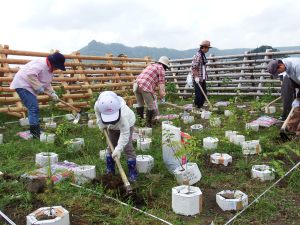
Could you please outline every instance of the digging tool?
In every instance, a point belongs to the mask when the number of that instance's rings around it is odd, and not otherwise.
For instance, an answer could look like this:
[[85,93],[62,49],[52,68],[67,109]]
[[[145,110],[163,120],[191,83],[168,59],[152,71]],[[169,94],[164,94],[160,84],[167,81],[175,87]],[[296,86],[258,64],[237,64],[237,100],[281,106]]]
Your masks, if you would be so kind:
[[287,133],[286,128],[288,123],[293,114],[294,110],[297,107],[292,107],[292,108],[288,116],[284,122],[280,130],[280,136],[283,142],[284,141],[289,141],[290,139],[287,134],[286,131]]
[[[81,110],[66,102],[61,99],[58,98],[58,101],[67,106],[73,110],[77,112],[77,113],[73,122],[74,124],[78,124],[79,121],[81,117],[82,112]],[[52,96],[48,93],[45,93],[50,97]]]
[[279,96],[279,97],[267,104],[260,109],[263,110],[267,108],[274,103],[281,99],[281,96]]
[[[115,156],[114,160],[117,165],[118,169],[125,187],[126,191],[128,194],[132,194],[133,190],[128,180],[126,175],[118,158],[116,157]],[[114,147],[109,137],[107,129],[105,127],[104,132],[110,150],[112,154],[113,150],[114,152]]]
[[208,98],[200,84],[196,82],[200,89],[205,98],[209,105],[209,107],[212,111],[213,107]]

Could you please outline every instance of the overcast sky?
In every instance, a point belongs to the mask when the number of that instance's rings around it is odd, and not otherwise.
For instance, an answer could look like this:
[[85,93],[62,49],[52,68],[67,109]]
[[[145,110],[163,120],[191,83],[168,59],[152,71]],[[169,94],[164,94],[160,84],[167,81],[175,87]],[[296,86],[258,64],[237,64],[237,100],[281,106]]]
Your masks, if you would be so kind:
[[130,46],[168,47],[182,50],[198,47],[201,40],[206,39],[210,40],[213,46],[221,49],[236,48],[254,48],[263,44],[275,46],[289,46],[300,45],[300,25],[299,21],[300,1],[294,0],[213,0],[174,0],[170,1],[158,0],[21,0],[9,0],[0,2],[1,11],[0,16],[1,21],[0,44],[8,44],[11,49],[39,51],[48,51],[52,49],[58,49],[64,53],[69,53],[85,46],[92,40],[108,43],[118,42]]

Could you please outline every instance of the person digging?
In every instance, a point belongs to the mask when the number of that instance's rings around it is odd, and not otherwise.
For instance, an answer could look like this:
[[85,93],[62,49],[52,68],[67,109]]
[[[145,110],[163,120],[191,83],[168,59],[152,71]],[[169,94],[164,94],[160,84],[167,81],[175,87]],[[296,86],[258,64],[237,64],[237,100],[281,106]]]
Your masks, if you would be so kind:
[[296,108],[300,106],[300,90],[296,95],[296,88],[300,89],[300,58],[285,58],[281,60],[273,60],[268,63],[267,70],[272,76],[273,78],[277,78],[280,73],[286,72],[286,74],[283,78],[281,89],[281,95],[283,103],[283,111],[280,120],[285,121],[292,107]]
[[22,102],[28,110],[28,116],[30,127],[30,132],[33,138],[40,138],[40,136],[39,109],[37,95],[45,93],[49,94],[53,100],[57,101],[58,97],[51,85],[53,77],[53,71],[59,69],[65,71],[66,69],[64,65],[65,61],[65,56],[58,52],[56,52],[48,56],[44,59],[39,59],[33,60],[24,65],[15,75],[9,89],[15,89],[20,98]]
[[[211,48],[210,41],[206,40],[205,40],[200,43],[200,48],[197,52],[193,57],[191,69],[192,69],[193,82],[194,84],[195,96],[194,103],[195,107],[199,109],[204,105],[205,99],[204,92],[207,96],[206,79],[207,81],[208,77],[206,69],[207,60],[205,55],[209,50]],[[204,93],[201,92],[200,85],[202,88]]]
[[127,159],[127,163],[129,174],[129,181],[133,182],[137,180],[138,175],[136,167],[136,154],[134,148],[133,149],[132,137],[134,126],[136,120],[134,112],[127,106],[125,100],[112,91],[104,91],[99,95],[98,99],[95,104],[94,108],[97,119],[97,123],[101,131],[102,130],[107,129],[109,138],[114,148],[112,155],[107,147],[106,160],[106,174],[115,174],[115,164],[114,159],[116,156],[119,160],[121,156],[121,152],[125,151],[124,152]]
[[159,94],[162,99],[166,95],[165,88],[165,72],[169,67],[169,60],[167,56],[162,56],[158,61],[148,66],[143,70],[141,74],[137,76],[136,80],[133,86],[133,91],[136,97],[137,101],[137,115],[140,119],[144,119],[144,102],[147,108],[146,117],[146,127],[152,127],[153,123],[153,119],[155,115],[155,106],[154,104],[156,99],[155,94],[155,90],[158,85],[159,90]]

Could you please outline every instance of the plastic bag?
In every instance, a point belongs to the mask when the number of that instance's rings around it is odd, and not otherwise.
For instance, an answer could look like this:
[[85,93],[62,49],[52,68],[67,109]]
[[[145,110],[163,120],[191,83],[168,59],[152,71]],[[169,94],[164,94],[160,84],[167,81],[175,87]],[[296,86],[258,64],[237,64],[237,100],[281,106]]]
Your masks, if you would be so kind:
[[191,71],[187,76],[186,83],[189,87],[193,87],[193,79]]

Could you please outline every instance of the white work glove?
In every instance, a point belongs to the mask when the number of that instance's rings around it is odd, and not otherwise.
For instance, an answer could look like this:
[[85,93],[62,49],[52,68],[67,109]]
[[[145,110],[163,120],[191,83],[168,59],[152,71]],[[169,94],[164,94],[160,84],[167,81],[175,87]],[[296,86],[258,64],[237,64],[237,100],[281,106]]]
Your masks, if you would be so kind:
[[118,157],[116,158],[120,159],[121,155],[121,149],[117,147],[116,147],[113,152],[112,154],[112,158]]
[[51,95],[52,100],[56,101],[60,100],[59,99],[58,95],[54,92],[52,92]]
[[45,90],[43,86],[40,87],[36,90],[35,90],[37,94],[41,94],[44,93]]
[[200,80],[199,77],[196,77],[195,80],[195,82],[199,84]]
[[300,101],[296,98],[292,103],[292,107],[294,107],[295,108],[300,106]]

